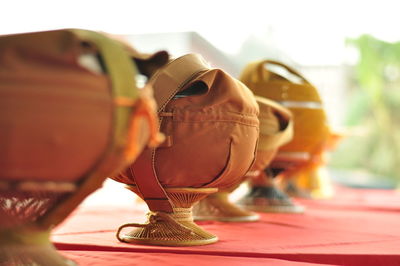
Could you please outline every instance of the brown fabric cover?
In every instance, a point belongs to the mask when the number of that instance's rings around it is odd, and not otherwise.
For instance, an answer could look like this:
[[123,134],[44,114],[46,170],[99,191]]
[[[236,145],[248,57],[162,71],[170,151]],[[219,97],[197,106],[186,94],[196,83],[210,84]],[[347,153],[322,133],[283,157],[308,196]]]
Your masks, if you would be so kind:
[[[117,60],[121,57],[119,43],[107,40],[114,45],[107,45],[107,53],[94,43],[81,37],[85,34],[91,35],[88,31],[78,30],[59,30],[53,31],[1,36],[0,41],[0,146],[2,151],[0,155],[0,179],[16,180],[59,181],[74,181],[92,172],[100,166],[100,162],[114,142],[118,148],[112,152],[116,154],[109,162],[116,170],[122,161],[132,160],[148,141],[151,129],[155,121],[150,121],[155,109],[151,107],[151,88],[144,89],[138,99],[130,97],[133,88],[137,94],[136,85],[123,86],[135,82],[135,68],[128,53],[123,54],[127,63],[131,64],[132,70]],[[108,60],[102,57],[103,70],[93,71],[79,63],[82,56],[90,56],[95,60],[100,56],[113,56],[118,49],[118,59]],[[97,60],[99,67],[102,62]],[[117,111],[123,114],[117,116]]]
[[[258,107],[252,94],[247,87],[221,70],[209,68],[198,55],[186,55],[171,62],[159,71],[149,83],[153,84],[155,97],[159,106],[159,114],[161,121],[161,130],[166,136],[166,142],[153,151],[152,170],[163,188],[179,187],[189,187],[196,188],[213,187],[224,188],[232,186],[241,181],[243,175],[247,172],[254,160],[259,131],[258,112]],[[151,152],[145,151],[133,165],[114,179],[127,184],[135,184],[135,179],[147,180],[152,176],[151,170],[145,175],[136,175],[143,167],[142,163],[151,162]],[[176,93],[193,89],[193,86],[201,87],[204,91],[200,94],[170,100]]]
[[293,126],[292,115],[290,111],[276,102],[267,99],[256,95],[255,97],[260,109],[259,119],[260,123],[260,133],[256,159],[250,171],[257,171],[264,170],[269,164],[274,157],[279,147],[285,144],[291,140],[293,136]]
[[95,74],[77,64],[77,56],[84,52],[80,41],[73,33],[66,31],[47,32],[8,36],[0,39],[0,139],[1,146],[0,161],[0,179],[22,179],[28,177],[35,180],[52,180],[56,179],[70,181],[80,177],[93,167],[106,148],[112,120],[112,104],[108,76]]
[[[155,105],[151,87],[147,87],[139,92],[136,86],[136,68],[131,57],[121,44],[99,33],[77,29],[66,29],[53,31],[0,36],[0,193],[1,207],[0,238],[17,243],[35,243],[48,240],[45,232],[59,223],[89,194],[99,187],[106,177],[119,171],[134,160],[146,144],[154,146],[160,138],[157,134],[158,124],[155,112]],[[4,237],[10,233],[18,237]],[[37,237],[43,233],[45,237]]]

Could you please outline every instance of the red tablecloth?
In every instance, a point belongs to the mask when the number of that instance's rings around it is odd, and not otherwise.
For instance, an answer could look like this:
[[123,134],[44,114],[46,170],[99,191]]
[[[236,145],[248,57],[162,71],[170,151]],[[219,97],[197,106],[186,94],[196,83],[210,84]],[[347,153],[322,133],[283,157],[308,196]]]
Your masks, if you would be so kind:
[[[207,230],[217,235],[221,241],[212,245],[192,247],[167,247],[132,245],[118,242],[114,235],[118,226],[127,222],[136,222],[144,219],[143,206],[139,204],[103,205],[82,206],[64,223],[54,231],[53,239],[58,249],[67,256],[85,265],[185,265],[192,263],[199,265],[220,265],[225,262],[234,265],[307,265],[320,264],[349,265],[400,265],[400,193],[389,190],[360,190],[338,187],[334,198],[329,200],[297,200],[307,208],[305,214],[261,214],[261,221],[252,223],[198,222]],[[115,191],[103,192],[102,197],[112,197]]]
[[202,266],[220,265],[239,266],[271,265],[284,266],[301,266],[312,265],[317,266],[322,264],[316,264],[277,259],[269,258],[236,257],[207,255],[185,254],[163,253],[148,253],[144,252],[140,253],[134,252],[118,252],[96,251],[61,251],[61,253],[81,265],[102,265],[106,266],[137,265],[143,266],[150,265],[178,265],[187,266],[191,265]]

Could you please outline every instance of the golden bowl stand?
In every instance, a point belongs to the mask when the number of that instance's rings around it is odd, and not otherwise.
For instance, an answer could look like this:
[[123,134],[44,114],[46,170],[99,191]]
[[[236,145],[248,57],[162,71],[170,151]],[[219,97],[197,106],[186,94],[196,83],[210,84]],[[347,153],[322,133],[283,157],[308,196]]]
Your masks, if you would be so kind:
[[[148,218],[145,224],[130,223],[120,226],[117,232],[117,238],[122,242],[149,245],[176,246],[191,246],[211,244],[217,242],[218,237],[204,230],[194,223],[192,213],[192,206],[197,202],[211,194],[217,192],[218,188],[165,188],[165,191],[173,207],[173,213],[161,212],[153,212],[151,211],[147,214]],[[126,187],[143,198],[136,186],[129,185]],[[121,236],[121,230],[127,227],[137,227],[128,233]]]

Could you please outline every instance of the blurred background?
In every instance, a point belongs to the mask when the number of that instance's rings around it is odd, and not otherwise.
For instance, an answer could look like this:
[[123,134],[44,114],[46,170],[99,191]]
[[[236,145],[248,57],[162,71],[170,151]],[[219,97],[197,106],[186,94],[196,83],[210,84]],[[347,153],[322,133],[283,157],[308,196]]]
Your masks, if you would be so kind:
[[22,1],[14,0],[2,3],[0,10],[0,34],[7,34],[65,28],[81,28],[101,31],[125,36],[139,51],[148,52],[164,49],[176,57],[191,52],[201,53],[213,66],[222,68],[237,77],[244,65],[253,60],[266,59],[275,59],[297,68],[318,88],[324,102],[331,126],[337,132],[343,136],[335,151],[331,152],[328,165],[331,176],[335,181],[356,187],[394,188],[400,186],[400,89],[400,32],[397,28],[400,24],[400,2],[384,0],[377,1],[283,0],[276,1],[264,0],[205,0],[201,1],[155,0],[122,0],[104,1],[98,0],[40,1]]

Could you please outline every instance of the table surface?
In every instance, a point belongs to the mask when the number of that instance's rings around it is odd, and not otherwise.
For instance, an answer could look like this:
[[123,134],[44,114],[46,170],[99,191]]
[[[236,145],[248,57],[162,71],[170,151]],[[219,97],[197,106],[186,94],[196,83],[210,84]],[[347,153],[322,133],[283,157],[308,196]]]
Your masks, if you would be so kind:
[[197,223],[205,229],[219,237],[219,242],[210,245],[191,247],[170,247],[148,246],[120,243],[114,236],[119,225],[129,222],[143,222],[147,208],[130,192],[108,181],[105,187],[93,194],[62,224],[54,230],[52,238],[57,248],[66,256],[83,265],[187,265],[192,262],[198,265],[220,265],[225,262],[234,265],[368,265],[400,265],[400,192],[392,190],[353,189],[335,185],[335,197],[327,200],[313,200],[295,199],[307,208],[305,214],[261,214],[261,220],[257,222],[239,223],[227,223],[211,221]]

